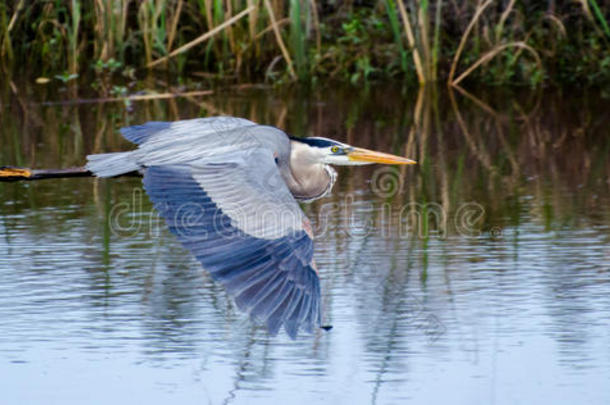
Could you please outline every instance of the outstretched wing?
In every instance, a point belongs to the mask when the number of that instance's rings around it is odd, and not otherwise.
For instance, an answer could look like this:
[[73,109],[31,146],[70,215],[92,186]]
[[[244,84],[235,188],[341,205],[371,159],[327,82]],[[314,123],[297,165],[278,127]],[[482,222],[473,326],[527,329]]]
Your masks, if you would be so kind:
[[173,142],[182,138],[195,136],[202,137],[213,135],[227,131],[234,130],[241,127],[253,126],[257,124],[249,120],[241,118],[226,116],[219,116],[169,122],[161,121],[152,121],[139,125],[122,128],[121,131],[122,136],[131,142],[139,145],[150,141],[161,140],[165,140]]
[[263,148],[254,148],[235,152],[229,155],[193,161],[188,164],[154,165],[148,167],[144,176],[144,186],[155,207],[166,220],[169,228],[212,276],[223,284],[238,306],[260,322],[265,323],[270,333],[276,334],[283,324],[289,336],[294,338],[300,328],[311,332],[320,322],[320,292],[319,281],[313,260],[313,244],[307,219],[285,185],[270,150]]

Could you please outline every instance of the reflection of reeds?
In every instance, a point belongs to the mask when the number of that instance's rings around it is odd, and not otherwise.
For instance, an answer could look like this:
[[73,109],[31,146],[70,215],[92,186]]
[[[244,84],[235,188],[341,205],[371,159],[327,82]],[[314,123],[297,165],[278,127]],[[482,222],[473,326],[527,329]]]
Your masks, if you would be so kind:
[[[194,99],[195,93],[185,98],[176,98],[170,103],[157,97],[132,101],[133,114],[125,114],[124,103],[101,103],[39,106],[28,102],[23,96],[32,90],[16,89],[2,93],[0,115],[4,127],[0,131],[1,163],[39,168],[77,166],[82,164],[87,153],[119,150],[131,147],[116,130],[120,127],[152,120],[174,120],[212,114],[224,114],[245,117],[265,124],[278,125],[295,135],[314,135],[327,136],[356,145],[405,155],[417,160],[421,164],[399,170],[404,181],[404,194],[393,196],[389,202],[396,211],[405,204],[435,204],[447,211],[456,210],[462,202],[476,201],[484,205],[491,216],[498,215],[509,220],[515,216],[508,212],[503,216],[501,210],[515,209],[512,195],[532,194],[536,199],[548,196],[546,189],[576,191],[575,203],[595,206],[607,202],[610,197],[608,152],[610,144],[604,132],[607,124],[605,103],[597,101],[585,104],[589,98],[564,98],[546,93],[544,98],[502,94],[472,95],[463,91],[451,93],[429,87],[419,90],[417,97],[406,97],[393,89],[369,89],[365,94],[346,89],[329,90],[306,97],[296,92],[271,93],[240,89],[238,98],[222,91],[212,97]],[[337,190],[360,191],[370,188],[366,181],[372,177],[375,167],[353,169],[341,174]],[[451,223],[438,223],[433,217],[422,221],[420,229],[413,231],[418,235],[432,232],[439,228],[451,228]],[[554,217],[559,218],[570,210],[567,199],[549,199]],[[527,177],[536,180],[524,182]]]

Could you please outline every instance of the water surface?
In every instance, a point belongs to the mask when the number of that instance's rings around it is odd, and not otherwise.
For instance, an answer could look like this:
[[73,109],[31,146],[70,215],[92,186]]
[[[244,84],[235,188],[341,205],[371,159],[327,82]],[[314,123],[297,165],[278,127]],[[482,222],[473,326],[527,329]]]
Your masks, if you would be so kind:
[[378,86],[361,89],[324,88],[318,91],[257,89],[232,89],[205,97],[126,103],[45,104],[68,96],[68,92],[17,85],[17,92],[5,91],[0,108],[0,163],[43,168],[82,165],[86,154],[131,148],[116,129],[149,120],[173,120],[220,114],[235,115],[278,126],[297,136],[318,135],[414,158],[421,164],[399,170],[376,167],[342,168],[332,196],[302,207],[316,226],[315,258],[320,270],[324,322],[334,328],[291,340],[283,333],[273,338],[237,310],[224,291],[177,242],[153,210],[137,178],[53,180],[0,185],[0,389],[4,403],[196,403],[258,403],[419,404],[610,403],[610,136],[610,102],[596,93],[551,91],[447,93]]

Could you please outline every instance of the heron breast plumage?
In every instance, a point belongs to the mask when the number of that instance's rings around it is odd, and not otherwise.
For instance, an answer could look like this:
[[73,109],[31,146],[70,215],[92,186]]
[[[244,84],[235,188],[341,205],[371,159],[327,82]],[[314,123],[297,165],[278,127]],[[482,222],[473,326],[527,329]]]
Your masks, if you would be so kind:
[[309,146],[300,142],[290,141],[290,158],[286,165],[280,167],[280,171],[291,193],[297,201],[308,202],[321,198],[328,194],[336,181],[337,175],[336,171],[330,166],[316,161],[315,151]]

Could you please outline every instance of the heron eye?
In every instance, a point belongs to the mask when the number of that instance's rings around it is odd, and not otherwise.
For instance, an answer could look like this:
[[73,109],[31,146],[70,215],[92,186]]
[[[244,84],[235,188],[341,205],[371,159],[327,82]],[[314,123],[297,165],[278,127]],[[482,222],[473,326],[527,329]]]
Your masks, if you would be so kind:
[[332,146],[331,148],[331,152],[335,153],[339,152],[340,148],[341,147],[334,145],[336,146]]

